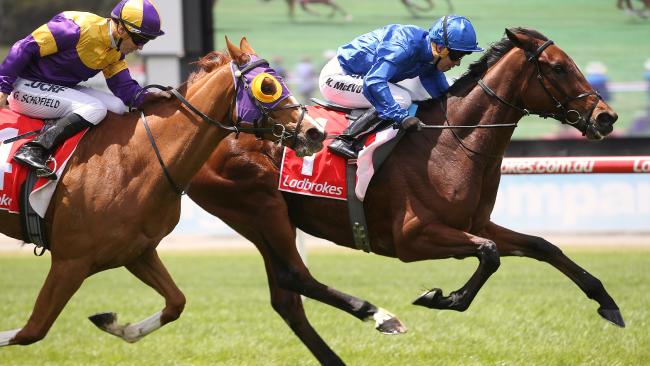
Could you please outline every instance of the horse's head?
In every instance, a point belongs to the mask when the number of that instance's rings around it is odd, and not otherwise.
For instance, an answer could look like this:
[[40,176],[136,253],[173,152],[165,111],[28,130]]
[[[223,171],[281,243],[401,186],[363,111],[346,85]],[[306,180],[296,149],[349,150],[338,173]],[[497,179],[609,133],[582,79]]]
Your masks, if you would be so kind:
[[231,66],[236,90],[234,114],[233,119],[237,126],[244,125],[251,126],[239,128],[242,132],[253,131],[260,138],[275,140],[293,149],[298,156],[310,155],[322,149],[325,136],[323,127],[307,114],[306,109],[303,105],[299,104],[289,91],[281,77],[270,67],[267,61],[258,57],[245,38],[241,40],[239,48],[226,39],[227,48],[232,60]]
[[594,90],[571,58],[551,41],[534,31],[520,28],[506,29],[507,38],[519,49],[521,55],[533,68],[531,79],[528,79],[527,92],[523,93],[521,97],[526,110],[544,117],[550,117],[571,125],[580,131],[590,140],[599,140],[612,132],[614,123],[618,117],[611,107],[604,102],[598,93]]

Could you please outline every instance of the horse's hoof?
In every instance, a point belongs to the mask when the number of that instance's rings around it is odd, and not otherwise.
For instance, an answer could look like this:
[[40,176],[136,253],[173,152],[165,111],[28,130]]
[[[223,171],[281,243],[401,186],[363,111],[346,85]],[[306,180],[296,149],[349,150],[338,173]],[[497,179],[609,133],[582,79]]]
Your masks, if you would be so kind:
[[407,330],[406,326],[394,315],[388,311],[382,308],[378,308],[377,312],[373,313],[372,317],[364,320],[368,321],[371,319],[375,320],[375,329],[384,334],[394,335],[399,334],[404,334]]
[[380,324],[377,324],[376,328],[380,333],[390,335],[394,335],[403,334],[407,332],[406,326],[396,317],[393,317],[385,321]]
[[426,291],[411,304],[432,308],[432,304],[437,303],[442,296],[442,290],[438,288],[436,288]]
[[117,321],[117,314],[112,312],[106,313],[98,313],[87,318],[99,328],[103,330],[107,329],[107,327]]
[[621,313],[619,309],[607,309],[599,308],[598,313],[605,319],[613,324],[623,328],[625,327],[625,323]]

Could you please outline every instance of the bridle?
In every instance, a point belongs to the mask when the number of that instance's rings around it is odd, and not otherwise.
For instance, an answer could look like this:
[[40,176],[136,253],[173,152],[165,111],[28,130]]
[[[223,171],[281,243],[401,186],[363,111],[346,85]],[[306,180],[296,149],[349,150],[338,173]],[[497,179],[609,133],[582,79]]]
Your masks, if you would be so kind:
[[[238,104],[244,96],[239,94],[238,84],[242,86],[250,103],[251,101],[259,112],[260,116],[249,121],[244,121],[242,113],[237,113],[237,118],[231,131],[235,132],[238,136],[239,132],[252,133],[261,139],[264,132],[270,132],[279,139],[275,141],[279,146],[284,140],[291,138],[294,145],[297,141],[297,136],[305,116],[307,110],[305,106],[301,104],[287,104],[279,107],[279,103],[292,95],[283,84],[283,91],[282,97],[272,104],[264,103],[259,100],[254,96],[250,85],[250,81],[245,78],[250,72],[259,68],[264,68],[275,74],[275,71],[270,68],[268,62],[264,59],[253,59],[241,69],[236,63],[232,62],[233,75],[235,79],[235,90],[233,101],[230,106],[229,115],[232,115],[233,105],[237,108]],[[288,132],[283,124],[275,123],[270,114],[280,110],[299,108],[302,111],[293,134]],[[254,127],[241,127],[241,123],[251,124]],[[268,124],[272,127],[260,127]]]
[[[560,113],[539,111],[534,111],[520,107],[499,97],[495,92],[480,79],[477,83],[487,95],[496,99],[503,104],[508,106],[520,112],[524,115],[536,115],[542,118],[553,118],[564,124],[575,126],[585,135],[588,124],[598,103],[602,98],[599,93],[593,90],[582,93],[572,98],[566,94],[555,80],[544,76],[539,61],[539,57],[546,48],[555,43],[551,40],[547,40],[533,52],[524,51],[528,62],[532,62],[535,66],[536,72],[536,77],[545,93],[555,103],[555,107]],[[568,109],[568,104],[579,99],[588,97],[591,96],[597,96],[588,113],[585,117],[578,111],[574,109]],[[563,94],[564,100],[561,102],[553,95],[545,85],[544,80],[548,80],[556,90]]]
[[[599,93],[594,90],[582,93],[574,97],[568,96],[552,78],[545,78],[539,62],[539,57],[544,50],[555,42],[548,40],[532,52],[525,51],[526,61],[534,63],[536,71],[536,77],[545,93],[552,99],[559,113],[540,111],[535,111],[525,108],[520,107],[512,103],[505,100],[499,96],[481,79],[476,82],[488,96],[496,99],[503,104],[518,111],[524,115],[536,115],[543,118],[553,118],[564,124],[568,124],[574,126],[584,134],[586,133],[590,119],[598,103],[602,98]],[[467,146],[453,129],[494,128],[502,128],[517,127],[518,123],[495,124],[481,125],[452,125],[448,117],[447,109],[441,98],[440,103],[445,114],[445,125],[441,126],[422,125],[421,128],[426,129],[450,129],[455,138],[464,149],[475,154],[492,158],[500,158],[503,156],[496,156],[479,152]],[[572,102],[579,99],[591,96],[597,96],[588,113],[585,117],[579,111],[572,109],[568,109],[567,105]],[[549,90],[544,83],[545,79],[551,83],[553,87],[564,95],[564,101],[560,102]]]
[[[296,144],[301,125],[306,113],[306,107],[301,104],[287,104],[279,107],[279,103],[291,96],[288,90],[282,83],[283,91],[282,96],[272,105],[258,101],[253,95],[250,86],[250,82],[244,77],[253,71],[261,68],[276,73],[269,66],[268,60],[260,59],[255,59],[241,67],[234,62],[230,62],[234,80],[234,94],[227,113],[231,120],[231,126],[210,117],[196,108],[175,88],[155,84],[147,85],[134,97],[133,101],[137,100],[140,95],[149,89],[158,89],[170,92],[175,97],[186,107],[204,121],[217,127],[235,133],[238,137],[241,132],[255,134],[257,138],[262,138],[263,133],[270,133],[277,138],[276,143],[281,144],[287,139],[292,138],[293,144]],[[141,118],[151,144],[165,176],[170,184],[173,191],[179,195],[183,195],[187,192],[175,183],[165,165],[145,117],[144,110],[140,109]],[[288,132],[283,124],[278,123],[269,115],[274,112],[294,108],[301,108],[301,113],[294,132]],[[244,96],[248,98],[248,103],[252,103],[259,113],[259,117],[255,118],[251,121],[244,121],[238,110],[239,102],[242,97],[238,85],[242,86],[246,92]],[[252,125],[252,127],[241,127],[242,123]],[[236,113],[236,119],[232,117]],[[271,127],[262,127],[268,125]]]

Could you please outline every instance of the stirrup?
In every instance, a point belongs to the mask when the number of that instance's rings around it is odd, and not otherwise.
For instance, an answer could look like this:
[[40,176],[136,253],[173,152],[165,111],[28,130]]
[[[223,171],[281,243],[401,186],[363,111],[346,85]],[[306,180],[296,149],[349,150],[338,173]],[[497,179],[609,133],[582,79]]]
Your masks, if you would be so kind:
[[35,173],[38,178],[46,178],[50,180],[56,180],[57,178],[56,172],[57,166],[56,160],[51,156],[46,161],[46,167],[49,162],[52,162],[54,167],[51,170],[49,167],[46,169],[36,169]]

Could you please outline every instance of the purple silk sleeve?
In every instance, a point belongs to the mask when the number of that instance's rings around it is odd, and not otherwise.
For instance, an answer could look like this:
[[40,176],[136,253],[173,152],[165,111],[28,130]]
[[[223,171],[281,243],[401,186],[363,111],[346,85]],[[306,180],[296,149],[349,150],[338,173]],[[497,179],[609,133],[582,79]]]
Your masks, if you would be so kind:
[[39,57],[39,48],[31,34],[23,39],[20,40],[13,45],[4,61],[0,66],[0,91],[7,94],[11,93],[13,89],[13,84],[16,80],[18,76],[25,68],[32,59]]
[[133,99],[140,90],[143,88],[132,78],[128,69],[124,69],[106,80],[108,86],[112,93],[123,101],[127,106],[138,107],[142,104],[145,93],[141,93],[137,100],[133,101]]

